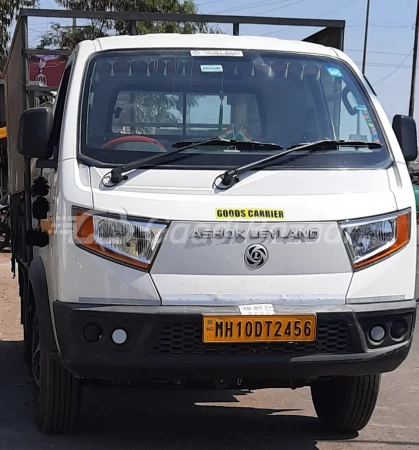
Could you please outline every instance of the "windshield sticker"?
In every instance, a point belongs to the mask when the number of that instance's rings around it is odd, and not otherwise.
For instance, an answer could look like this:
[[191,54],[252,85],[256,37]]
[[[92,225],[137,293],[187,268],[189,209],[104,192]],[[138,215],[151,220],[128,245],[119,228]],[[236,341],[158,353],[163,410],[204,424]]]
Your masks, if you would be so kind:
[[356,108],[357,110],[362,111],[367,111],[367,109],[365,105],[357,105]]
[[276,221],[285,219],[285,215],[284,210],[276,209],[263,209],[259,208],[255,209],[227,208],[229,209],[224,208],[222,209],[215,209],[215,215],[216,219],[221,220],[237,220],[250,219],[254,221],[260,220],[261,221]]
[[275,310],[273,305],[271,304],[253,304],[249,305],[239,305],[238,307],[240,311],[241,315],[273,315],[275,314]]
[[201,72],[206,73],[222,73],[223,71],[223,66],[221,65],[201,65],[200,68],[201,68]]
[[[377,143],[381,143],[379,137],[377,130],[373,121],[365,108],[365,110],[361,109],[363,115],[366,123],[369,128],[371,135],[372,141]],[[357,107],[359,110],[359,105]]]
[[336,77],[342,78],[343,76],[343,75],[339,68],[330,67],[326,67],[326,69],[331,76]]
[[239,50],[191,50],[190,52],[191,56],[200,57],[243,57],[243,52]]

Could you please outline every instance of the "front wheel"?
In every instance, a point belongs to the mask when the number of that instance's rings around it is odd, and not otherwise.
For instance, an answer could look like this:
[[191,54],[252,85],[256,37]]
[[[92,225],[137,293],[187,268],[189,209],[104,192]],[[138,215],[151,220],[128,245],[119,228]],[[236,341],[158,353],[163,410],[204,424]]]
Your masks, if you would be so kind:
[[81,382],[53,360],[50,355],[43,341],[42,334],[40,329],[38,316],[35,310],[32,332],[32,367],[33,389],[34,412],[37,425],[40,430],[46,433],[64,433],[71,432],[75,427],[78,421],[81,401]]
[[364,428],[368,423],[374,410],[377,400],[379,391],[381,376],[377,374],[357,377],[338,377],[324,381],[316,381],[311,386],[312,399],[318,417],[324,426],[334,431],[349,432],[357,432]]
[[11,233],[10,228],[5,222],[0,222],[0,250],[2,250],[8,246],[9,246],[10,242]]

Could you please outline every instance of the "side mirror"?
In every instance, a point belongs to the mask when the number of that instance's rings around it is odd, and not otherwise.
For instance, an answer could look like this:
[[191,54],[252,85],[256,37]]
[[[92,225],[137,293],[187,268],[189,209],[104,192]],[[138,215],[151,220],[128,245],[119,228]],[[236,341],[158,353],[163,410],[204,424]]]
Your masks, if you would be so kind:
[[49,140],[53,124],[53,116],[52,109],[47,107],[39,107],[26,110],[22,113],[20,118],[18,140],[18,152],[22,155],[33,158],[44,159],[48,159],[52,156],[52,152],[49,146]]
[[414,161],[418,157],[418,153],[417,132],[415,120],[411,116],[395,115],[393,121],[393,129],[395,133],[403,153],[404,157],[406,161]]

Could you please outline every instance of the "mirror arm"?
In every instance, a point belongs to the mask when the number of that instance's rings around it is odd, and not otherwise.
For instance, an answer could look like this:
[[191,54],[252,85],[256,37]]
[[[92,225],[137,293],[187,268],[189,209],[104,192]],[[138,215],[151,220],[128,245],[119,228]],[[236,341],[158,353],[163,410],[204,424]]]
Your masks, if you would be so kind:
[[350,91],[347,85],[342,91],[341,96],[342,100],[347,111],[351,116],[355,116],[358,112],[357,108],[356,107],[352,107],[349,101],[348,96],[350,92]]
[[58,166],[58,161],[55,159],[38,159],[36,163],[36,167],[41,169],[45,169],[50,168],[56,170],[57,170]]

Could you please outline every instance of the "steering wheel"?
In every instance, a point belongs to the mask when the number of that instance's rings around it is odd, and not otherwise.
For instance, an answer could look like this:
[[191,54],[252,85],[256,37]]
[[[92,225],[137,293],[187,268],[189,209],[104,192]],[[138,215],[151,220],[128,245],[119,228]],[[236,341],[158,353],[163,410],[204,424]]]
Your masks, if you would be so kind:
[[158,146],[164,150],[165,151],[167,150],[166,149],[163,144],[156,140],[155,139],[144,136],[138,135],[126,135],[128,136],[124,136],[113,139],[104,144],[101,148],[104,149],[117,145],[124,143],[131,142],[143,142],[152,143]]

